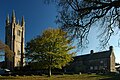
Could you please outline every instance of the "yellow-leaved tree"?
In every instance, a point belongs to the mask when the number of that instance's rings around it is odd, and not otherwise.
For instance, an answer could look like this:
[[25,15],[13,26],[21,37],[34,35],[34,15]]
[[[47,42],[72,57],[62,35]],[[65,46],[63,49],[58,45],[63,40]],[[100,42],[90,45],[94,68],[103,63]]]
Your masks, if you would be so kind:
[[71,41],[70,41],[68,36],[66,35],[68,34],[60,29],[48,29],[44,31],[42,35],[40,35],[33,39],[29,42],[27,43],[26,47],[26,51],[29,56],[30,60],[31,58],[31,62],[34,66],[32,67],[44,69],[48,69],[49,73],[49,76],[51,76],[51,69],[58,68],[62,69],[62,67],[66,65],[66,64],[72,60],[74,59],[72,57],[74,53],[73,51],[70,51],[75,48],[74,46],[70,45]]

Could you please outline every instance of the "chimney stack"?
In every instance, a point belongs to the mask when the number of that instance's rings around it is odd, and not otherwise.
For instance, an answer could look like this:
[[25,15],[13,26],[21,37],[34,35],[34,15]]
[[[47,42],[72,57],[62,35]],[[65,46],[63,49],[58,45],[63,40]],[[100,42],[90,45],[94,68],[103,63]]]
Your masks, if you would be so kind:
[[91,49],[90,54],[93,54],[95,52],[92,50]]
[[113,46],[110,46],[109,49],[111,51],[113,51]]

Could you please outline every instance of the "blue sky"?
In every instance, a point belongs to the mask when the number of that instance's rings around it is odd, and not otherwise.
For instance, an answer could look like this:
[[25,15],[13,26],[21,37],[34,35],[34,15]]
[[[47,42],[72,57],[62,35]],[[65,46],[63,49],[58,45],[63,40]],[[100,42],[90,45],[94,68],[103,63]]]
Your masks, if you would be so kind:
[[56,10],[55,5],[47,5],[43,3],[43,0],[0,0],[0,30],[1,34],[0,35],[0,39],[2,39],[4,41],[5,22],[7,14],[11,15],[10,16],[11,19],[12,11],[13,10],[15,11],[17,20],[19,19],[20,22],[22,17],[23,16],[24,16],[26,25],[26,41],[28,41],[33,37],[34,37],[39,34],[40,34],[40,32],[48,27],[56,27],[56,24],[53,22],[55,22],[55,18],[57,13]]
[[[24,16],[25,20],[25,27],[26,31],[25,34],[26,34],[25,38],[25,42],[29,41],[30,40],[40,34],[41,32],[49,27],[54,27],[54,28],[58,26],[55,23],[55,21],[57,13],[57,9],[55,5],[51,4],[47,5],[48,4],[44,4],[43,0],[0,0],[0,40],[5,41],[5,23],[6,17],[9,13],[11,19],[12,11],[13,10],[14,10],[16,15],[17,20],[21,21],[22,16]],[[96,32],[98,32],[98,30],[93,28],[93,30],[91,32],[89,37],[90,43],[88,46],[89,47],[82,52],[79,52],[76,54],[81,55],[79,54],[89,53],[91,49],[95,51],[93,52],[97,52],[101,50],[98,48],[99,44],[98,40],[96,38],[96,34],[98,34],[100,34]],[[118,47],[117,40],[118,40],[118,36],[113,37],[110,41],[110,46],[111,44],[114,48],[114,50],[116,58],[116,62],[119,62],[120,64],[120,47]],[[109,49],[108,47],[107,49]]]

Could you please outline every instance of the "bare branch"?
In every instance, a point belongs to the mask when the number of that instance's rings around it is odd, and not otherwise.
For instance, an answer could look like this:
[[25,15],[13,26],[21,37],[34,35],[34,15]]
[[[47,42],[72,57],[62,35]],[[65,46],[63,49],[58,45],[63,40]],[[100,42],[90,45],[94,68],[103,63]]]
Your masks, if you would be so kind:
[[95,26],[101,29],[101,33],[102,34],[98,35],[100,43],[102,46],[106,46],[108,44],[111,37],[115,32],[115,29],[118,28],[120,29],[120,1],[118,0],[58,0],[59,11],[56,22],[59,24],[60,28],[61,28],[69,33],[69,36],[71,36],[71,39],[76,40],[77,38],[79,47],[84,47],[89,43],[88,36],[90,32],[90,30],[95,23],[99,23],[99,26]]

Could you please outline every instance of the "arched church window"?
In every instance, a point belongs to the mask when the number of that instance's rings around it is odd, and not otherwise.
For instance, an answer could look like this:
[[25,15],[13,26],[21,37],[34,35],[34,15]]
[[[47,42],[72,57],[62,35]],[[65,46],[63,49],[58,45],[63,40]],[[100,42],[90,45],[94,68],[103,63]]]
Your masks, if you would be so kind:
[[18,55],[20,55],[21,54],[19,50],[18,51]]
[[17,32],[18,37],[19,36],[21,35],[21,31],[19,29]]
[[20,66],[20,61],[18,61],[17,64],[17,66]]

